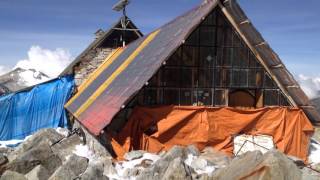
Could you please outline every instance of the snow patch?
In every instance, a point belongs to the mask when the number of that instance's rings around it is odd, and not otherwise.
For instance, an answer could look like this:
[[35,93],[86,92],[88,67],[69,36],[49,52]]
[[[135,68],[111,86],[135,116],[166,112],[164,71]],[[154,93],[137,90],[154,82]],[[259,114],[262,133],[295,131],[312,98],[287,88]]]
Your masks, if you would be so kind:
[[315,164],[316,164],[320,163],[320,144],[317,142],[313,140],[312,140],[310,144],[309,150],[310,152],[309,151],[309,156],[308,158],[310,163]]
[[146,160],[151,160],[153,164],[160,159],[160,156],[158,155],[153,154],[149,153],[145,153],[141,158],[132,160],[130,161],[121,161],[116,163],[115,165],[115,169],[117,173],[118,174],[111,174],[107,175],[110,179],[121,180],[133,180],[136,178],[134,177],[126,177],[126,172],[134,168],[137,168],[142,170],[145,169],[141,166],[138,165],[140,165]]
[[64,136],[65,137],[67,137],[69,133],[69,131],[68,130],[64,128],[59,127],[55,129],[57,133],[58,133]]
[[28,139],[33,135],[29,135],[31,136],[28,136],[24,139],[20,140],[16,139],[5,141],[0,141],[0,147],[15,147]]
[[89,148],[87,145],[85,145],[79,144],[81,145],[76,145],[75,147],[75,151],[74,149],[73,153],[79,156],[84,157],[90,160],[94,159],[94,154]]
[[[200,159],[199,157],[195,156],[192,154],[188,154],[187,158],[184,162],[185,164],[194,169],[194,170],[198,175],[205,174],[209,174],[207,175],[212,176],[213,173],[216,169],[216,167],[208,165],[207,161],[204,159]],[[201,164],[203,165],[199,165],[199,162],[203,163]]]
[[48,77],[43,76],[39,75],[41,73],[39,72],[34,72],[30,70],[26,70],[24,71],[19,74],[20,78],[18,82],[20,85],[27,86],[31,86],[45,82],[51,79]]

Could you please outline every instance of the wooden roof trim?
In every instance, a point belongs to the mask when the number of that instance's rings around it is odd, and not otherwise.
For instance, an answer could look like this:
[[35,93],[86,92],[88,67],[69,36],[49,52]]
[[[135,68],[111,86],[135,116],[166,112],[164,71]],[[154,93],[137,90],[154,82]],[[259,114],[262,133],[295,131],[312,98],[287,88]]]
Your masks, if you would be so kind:
[[[298,107],[298,106],[294,100],[290,95],[287,90],[278,79],[270,69],[261,57],[257,51],[254,47],[254,45],[249,42],[248,38],[244,35],[240,29],[239,25],[236,23],[232,16],[228,11],[224,5],[220,2],[218,3],[222,11],[229,21],[233,26],[238,33],[248,46],[250,49],[252,51],[259,61],[270,75],[271,75],[272,78],[283,92],[290,102],[294,107]],[[228,0],[224,2],[230,2],[230,0]],[[263,41],[258,44],[265,42],[266,41]],[[233,0],[232,2],[234,2]]]

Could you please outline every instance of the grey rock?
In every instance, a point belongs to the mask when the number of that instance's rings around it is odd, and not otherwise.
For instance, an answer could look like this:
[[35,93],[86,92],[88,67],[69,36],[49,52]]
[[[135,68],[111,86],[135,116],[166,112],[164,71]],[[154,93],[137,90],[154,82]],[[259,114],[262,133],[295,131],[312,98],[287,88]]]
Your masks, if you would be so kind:
[[76,134],[74,134],[69,137],[64,139],[60,142],[52,146],[51,148],[54,153],[58,155],[61,160],[65,161],[67,156],[71,155],[72,154],[74,150],[76,145],[82,144],[82,141],[80,137]]
[[125,154],[124,157],[126,160],[130,161],[136,159],[138,159],[144,156],[142,155],[146,153],[147,152],[140,150],[136,150],[138,151],[131,151]]
[[192,154],[194,156],[199,156],[200,154],[199,150],[198,149],[195,145],[190,145],[186,147],[185,150],[186,154]]
[[230,163],[231,159],[231,158],[222,152],[217,151],[210,147],[206,147],[208,148],[205,148],[199,157],[200,158],[205,159],[208,163],[208,165],[211,165],[220,168],[222,168],[226,166]]
[[81,176],[81,180],[108,180],[108,178],[107,177],[103,175],[104,170],[103,163],[99,162],[95,163],[89,163],[89,165],[87,169],[85,171]]
[[318,173],[313,171],[313,170],[306,168],[304,168],[300,171],[302,171],[302,178],[300,179],[305,180],[319,180],[320,178]]
[[3,173],[0,179],[1,180],[26,180],[28,179],[24,177],[24,175],[18,173],[13,171],[5,171],[4,174]]
[[103,173],[105,176],[113,174],[116,174],[117,173],[113,165],[112,160],[108,158],[104,158],[103,161],[104,170]]
[[59,141],[65,137],[58,133],[53,129],[44,129],[39,131],[33,135],[20,145],[18,146],[16,150],[8,155],[8,157],[9,161],[13,161],[15,159],[21,154],[37,146],[41,143],[45,143],[45,142],[50,146],[55,143]]
[[4,165],[4,164],[8,163],[8,159],[4,154],[0,154],[0,166]]
[[268,179],[291,180],[301,180],[301,172],[293,162],[282,153],[275,150],[271,150],[262,156],[260,152],[254,151],[256,152],[248,152],[239,157],[235,158],[228,167],[221,169],[216,173],[214,174],[213,179],[225,180],[234,179]]
[[77,176],[82,173],[87,169],[88,165],[88,159],[83,157],[78,156],[74,154],[60,167],[70,169],[73,173],[73,174]]
[[171,161],[179,157],[184,158],[185,158],[184,149],[182,146],[174,146],[164,155],[163,160],[170,161]]
[[195,159],[193,162],[192,160],[191,166],[195,169],[199,169],[204,170],[208,165],[207,161],[206,160],[201,158],[199,158]]
[[164,174],[162,178],[164,180],[183,180],[190,179],[190,178],[187,174],[184,166],[183,163],[182,159],[180,157],[178,158],[177,158],[172,161]]
[[47,180],[49,177],[49,171],[47,169],[40,165],[37,166],[32,170],[25,175],[25,177],[29,180]]
[[47,141],[43,141],[45,142],[41,142],[37,145],[29,150],[17,155],[15,159],[11,162],[10,162],[6,165],[6,169],[12,170],[20,173],[25,174],[30,171],[36,166],[40,164],[41,164],[47,169],[52,172],[61,165],[61,160],[54,154],[53,153],[50,148]]
[[78,176],[74,174],[73,170],[72,170],[68,167],[67,167],[63,166],[65,167],[60,167],[50,176],[49,180],[72,180],[78,177]]

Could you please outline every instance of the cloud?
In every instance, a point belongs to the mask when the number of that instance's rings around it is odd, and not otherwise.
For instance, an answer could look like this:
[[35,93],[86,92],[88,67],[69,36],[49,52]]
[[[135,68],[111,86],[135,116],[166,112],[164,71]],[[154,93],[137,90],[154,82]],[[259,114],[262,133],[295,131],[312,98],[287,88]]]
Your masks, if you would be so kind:
[[10,69],[4,66],[0,66],[0,76],[8,72],[9,70]]
[[18,62],[15,67],[16,68],[21,67],[19,68],[28,69],[33,69],[37,71],[39,71],[47,75],[51,78],[54,78],[58,76],[71,61],[72,59],[71,53],[69,51],[59,48],[55,50],[51,50],[42,48],[39,46],[32,46],[28,52],[28,58],[23,60],[18,61]]
[[319,97],[320,93],[320,77],[315,76],[315,77],[308,76],[301,74],[297,77],[297,80],[299,83],[301,87],[310,99],[313,99]]

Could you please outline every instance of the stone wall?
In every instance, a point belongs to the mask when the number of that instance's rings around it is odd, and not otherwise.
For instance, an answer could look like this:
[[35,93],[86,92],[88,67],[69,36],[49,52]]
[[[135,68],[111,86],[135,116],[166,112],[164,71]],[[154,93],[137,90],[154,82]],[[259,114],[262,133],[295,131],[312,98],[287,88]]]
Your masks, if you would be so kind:
[[96,70],[109,55],[114,49],[108,48],[98,48],[91,50],[83,57],[78,65],[74,67],[75,81],[77,87],[83,83],[89,76],[92,72]]

